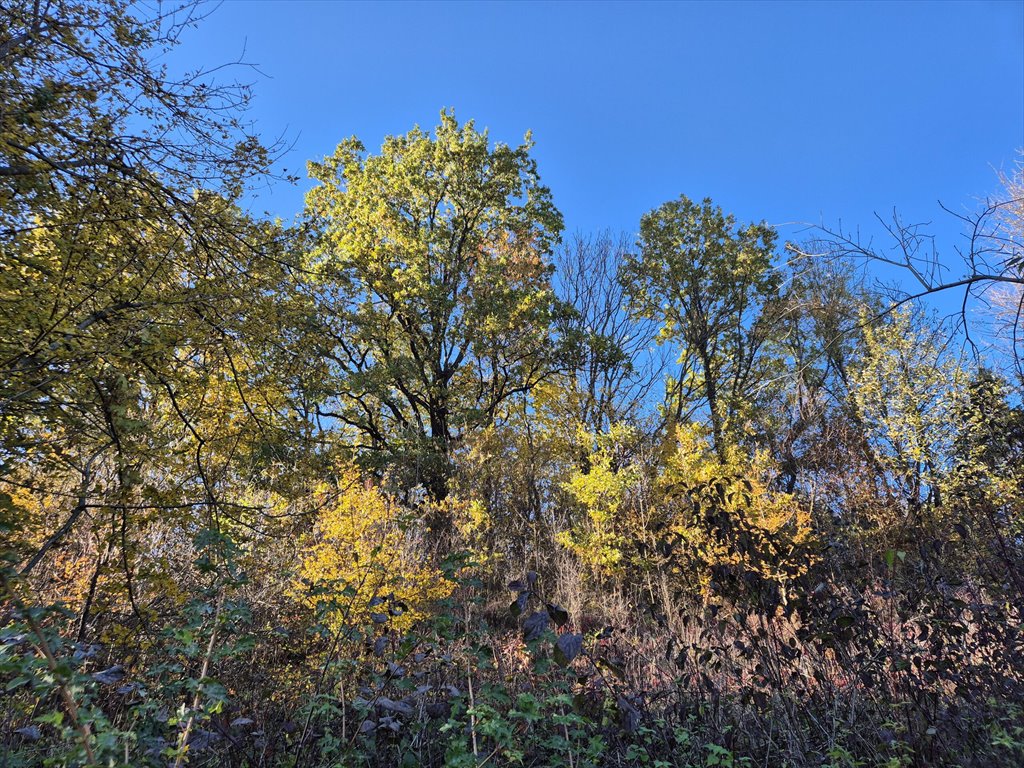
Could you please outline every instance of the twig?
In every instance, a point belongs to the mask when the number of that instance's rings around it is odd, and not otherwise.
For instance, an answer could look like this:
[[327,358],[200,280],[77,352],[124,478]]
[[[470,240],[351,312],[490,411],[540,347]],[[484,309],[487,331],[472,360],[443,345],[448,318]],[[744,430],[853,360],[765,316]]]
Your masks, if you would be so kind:
[[471,670],[467,664],[467,683],[470,707],[469,711],[470,717],[470,727],[473,753],[475,760],[479,758],[475,724],[475,706]]

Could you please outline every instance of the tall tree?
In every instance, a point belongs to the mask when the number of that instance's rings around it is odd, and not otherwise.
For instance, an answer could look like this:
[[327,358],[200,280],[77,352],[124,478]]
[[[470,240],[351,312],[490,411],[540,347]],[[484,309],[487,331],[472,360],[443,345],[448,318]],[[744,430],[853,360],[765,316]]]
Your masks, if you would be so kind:
[[[248,93],[241,87],[218,88],[202,75],[172,78],[157,61],[198,16],[195,3],[149,9],[136,3],[57,0],[48,3],[14,1],[0,9],[0,307],[0,489],[38,494],[35,505],[44,520],[19,554],[24,574],[89,518],[114,543],[130,580],[129,551],[138,526],[162,509],[189,516],[188,531],[234,511],[239,478],[298,431],[282,420],[290,408],[282,388],[253,389],[273,380],[266,365],[279,346],[282,309],[275,301],[287,281],[281,229],[243,214],[236,203],[248,182],[264,172],[271,156],[238,122]],[[22,509],[16,516],[23,522],[32,516]]]
[[679,377],[669,381],[669,416],[676,421],[685,420],[704,408],[712,429],[716,453],[721,457],[751,401],[765,358],[763,353],[773,325],[772,311],[781,280],[772,264],[776,232],[763,223],[740,226],[709,199],[698,204],[683,196],[646,214],[641,220],[639,254],[627,260],[621,277],[629,290],[629,306],[634,314],[661,322],[660,341],[673,343],[678,350]]
[[619,276],[631,247],[625,234],[615,240],[608,231],[593,237],[575,236],[558,250],[555,257],[557,291],[569,310],[561,325],[560,332],[571,354],[570,359],[574,380],[562,381],[561,405],[573,423],[581,423],[592,433],[606,432],[614,422],[633,419],[642,413],[650,395],[660,381],[665,361],[652,348],[658,328],[654,320],[630,315],[627,309],[628,291]]
[[[195,0],[164,4],[155,9],[121,0],[94,3],[87,0],[12,0],[0,6],[0,92],[4,106],[0,113],[0,237],[9,242],[29,228],[53,226],[46,217],[84,194],[116,204],[118,189],[146,190],[165,211],[186,209],[196,187],[232,196],[246,180],[267,170],[272,156],[241,121],[250,95],[247,87],[238,83],[216,84],[210,72],[171,74],[159,59],[205,14]],[[77,183],[75,197],[67,193]]]
[[351,428],[364,455],[410,466],[435,500],[447,496],[451,454],[466,434],[494,422],[509,399],[526,393],[549,372],[551,323],[556,304],[550,285],[549,253],[561,233],[562,221],[529,153],[532,144],[529,135],[518,148],[494,143],[470,121],[460,126],[453,113],[443,112],[433,135],[416,128],[405,135],[386,138],[379,155],[368,155],[357,138],[342,141],[333,155],[310,165],[310,175],[320,183],[307,196],[307,213],[318,237],[309,261],[318,274],[314,289],[325,310],[323,355],[332,363],[332,381],[321,390],[326,400],[320,412]]
[[849,400],[850,365],[862,340],[862,308],[878,302],[860,283],[854,265],[840,258],[834,260],[811,252],[815,249],[786,244],[793,255],[786,267],[771,355],[780,359],[782,370],[770,392],[775,402],[758,413],[759,425],[779,463],[782,483],[789,493],[821,471],[837,451],[841,463],[846,463],[848,456],[836,434],[850,415]]
[[927,505],[933,507],[939,504],[938,490],[942,476],[950,467],[956,430],[956,415],[966,389],[965,369],[944,329],[914,307],[901,307],[873,324],[868,316],[863,322],[864,335],[860,358],[852,368],[850,377],[852,405],[856,422],[864,434],[867,449],[872,453],[883,482],[900,502],[900,507],[916,524]]

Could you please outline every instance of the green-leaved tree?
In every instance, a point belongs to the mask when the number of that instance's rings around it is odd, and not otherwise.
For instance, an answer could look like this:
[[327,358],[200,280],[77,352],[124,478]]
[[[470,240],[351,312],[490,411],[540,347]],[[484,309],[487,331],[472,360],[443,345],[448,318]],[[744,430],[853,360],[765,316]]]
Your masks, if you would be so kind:
[[748,410],[766,358],[764,352],[773,327],[772,308],[779,293],[780,278],[772,263],[776,232],[763,222],[739,226],[733,217],[707,199],[699,204],[683,196],[646,214],[641,221],[638,255],[628,258],[621,277],[629,289],[629,307],[635,315],[656,320],[661,324],[660,341],[672,343],[678,350],[678,377],[668,381],[669,417],[680,422],[702,411],[711,424],[716,452],[723,457],[732,433]]
[[310,165],[310,175],[320,183],[307,196],[307,213],[317,237],[309,260],[317,275],[314,286],[322,307],[323,356],[330,362],[328,379],[321,389],[322,413],[350,429],[364,458],[413,471],[409,484],[422,483],[435,500],[447,496],[451,456],[466,434],[496,421],[509,400],[526,393],[549,372],[551,323],[556,304],[550,285],[549,251],[559,238],[563,222],[537,172],[529,135],[518,148],[493,143],[470,122],[460,125],[452,113],[442,112],[440,122],[432,134],[416,128],[403,136],[387,137],[378,155],[368,155],[355,137],[342,142],[333,155]]

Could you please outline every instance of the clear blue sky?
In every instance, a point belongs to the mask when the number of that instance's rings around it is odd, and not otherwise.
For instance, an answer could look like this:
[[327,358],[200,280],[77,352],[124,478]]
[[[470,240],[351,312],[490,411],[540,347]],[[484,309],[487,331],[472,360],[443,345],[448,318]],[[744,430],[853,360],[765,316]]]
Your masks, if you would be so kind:
[[[712,199],[742,219],[764,219],[773,224],[802,221],[871,225],[872,212],[899,209],[911,218],[935,220],[940,234],[949,231],[935,200],[958,208],[998,189],[994,169],[1010,167],[1024,142],[1024,1],[974,2],[469,3],[242,2],[228,0],[194,32],[172,58],[172,66],[216,65],[243,55],[266,76],[238,72],[256,85],[252,117],[267,137],[283,134],[295,145],[283,164],[294,171],[354,133],[375,150],[385,135],[435,125],[440,108],[453,106],[459,119],[473,118],[497,140],[513,143],[532,128],[540,171],[566,218],[567,230],[636,230],[640,214],[681,193]],[[288,220],[301,209],[301,187],[277,186],[260,198],[259,205]],[[783,226],[783,238],[798,237],[795,228]]]

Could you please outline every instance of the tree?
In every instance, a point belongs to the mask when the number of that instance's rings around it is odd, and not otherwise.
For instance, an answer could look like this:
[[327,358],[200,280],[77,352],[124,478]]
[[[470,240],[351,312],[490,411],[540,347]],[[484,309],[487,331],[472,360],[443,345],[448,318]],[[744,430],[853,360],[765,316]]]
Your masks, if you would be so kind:
[[[204,73],[174,79],[155,62],[200,15],[192,2],[150,13],[134,3],[6,2],[0,16],[0,305],[0,485],[47,502],[20,507],[12,516],[26,526],[26,545],[15,556],[24,575],[89,521],[91,545],[101,554],[108,542],[119,559],[131,601],[135,603],[132,557],[145,526],[157,520],[178,532],[217,527],[241,514],[239,486],[282,457],[282,447],[309,430],[294,419],[289,393],[267,369],[287,357],[281,333],[288,305],[284,231],[242,213],[237,203],[247,183],[265,172],[271,155],[239,122],[248,92],[242,87],[217,88]],[[88,600],[79,623],[87,626]]]
[[784,286],[781,290],[772,353],[782,369],[770,391],[773,401],[758,414],[758,424],[779,463],[781,484],[790,493],[810,482],[835,458],[843,466],[849,460],[841,438],[849,416],[849,388],[850,366],[862,341],[863,333],[860,323],[864,306],[877,303],[876,298],[865,291],[850,263],[808,254],[809,246],[786,265]]
[[642,438],[633,427],[621,422],[613,425],[604,433],[587,433],[582,427],[575,440],[590,450],[584,469],[576,469],[562,486],[581,513],[575,516],[574,524],[557,534],[555,539],[599,575],[624,575],[628,565],[635,565],[638,558],[628,556],[649,533],[651,511],[644,508],[654,468],[634,455],[637,451],[633,447]]
[[889,487],[900,502],[898,509],[906,518],[897,525],[920,524],[923,510],[939,505],[938,491],[941,478],[951,462],[956,425],[955,413],[966,387],[964,370],[956,355],[951,353],[941,328],[930,324],[923,315],[901,307],[876,324],[863,319],[864,338],[861,357],[851,373],[851,399],[857,424],[861,429],[881,475],[878,479]]
[[772,330],[772,303],[778,295],[780,279],[772,265],[775,231],[763,223],[737,226],[735,219],[707,199],[698,204],[683,196],[646,214],[641,220],[639,254],[626,260],[622,278],[629,291],[629,304],[632,314],[661,322],[660,341],[674,343],[678,349],[679,378],[669,381],[670,418],[680,424],[703,406],[710,421],[716,453],[724,458],[726,447],[736,434],[760,376],[764,349]]
[[312,596],[306,600],[313,605],[327,597],[331,623],[368,624],[376,613],[378,621],[392,609],[389,625],[405,629],[423,617],[431,602],[449,596],[453,586],[439,569],[424,564],[410,538],[414,528],[408,512],[364,478],[352,465],[337,468],[334,484],[320,484],[315,493],[318,509],[316,526],[298,570],[299,577],[314,587]]
[[[279,234],[248,225],[233,206],[247,180],[264,173],[271,157],[254,136],[241,130],[240,111],[249,96],[245,87],[216,87],[202,71],[175,79],[155,62],[200,15],[195,3],[170,6],[148,16],[139,6],[123,3],[59,2],[6,2],[0,14],[0,178],[0,289],[5,309],[0,368],[0,397],[6,428],[24,427],[25,414],[75,410],[66,399],[62,403],[46,389],[69,381],[83,369],[82,357],[105,353],[91,337],[101,333],[111,345],[123,346],[129,329],[147,326],[151,337],[160,310],[216,301],[204,279],[215,275],[230,280],[252,270],[251,259],[270,255],[264,245]],[[187,301],[162,279],[169,278],[190,295]],[[191,265],[181,260],[186,252],[195,259]]]
[[1003,204],[998,207],[994,236],[1002,255],[1001,264],[1003,281],[992,293],[991,302],[994,306],[996,318],[996,333],[1008,347],[1014,364],[1018,391],[1024,391],[1024,331],[1021,324],[1024,319],[1024,280],[1012,281],[1008,278],[1024,278],[1024,158],[1015,165],[1010,174],[1001,174],[1000,179],[1004,187]]
[[[53,212],[73,206],[81,194],[117,205],[123,190],[145,191],[165,213],[189,211],[193,189],[198,187],[230,197],[237,196],[246,181],[267,171],[273,156],[241,122],[250,91],[240,83],[217,84],[208,70],[173,76],[157,60],[204,16],[197,2],[162,5],[155,12],[121,0],[99,3],[82,0],[57,0],[47,3],[13,0],[0,9],[0,89],[5,107],[0,113],[0,236],[6,244],[33,228],[54,226],[47,220]],[[78,219],[64,216],[64,226],[72,226]],[[76,184],[76,197],[67,193]]]
[[1016,591],[1015,600],[1024,592],[1024,577],[1020,566],[1024,548],[1024,408],[1010,403],[1011,389],[1005,379],[992,371],[981,369],[974,374],[956,408],[952,467],[943,484],[943,493],[959,534],[963,557],[977,559],[994,589],[1012,587]]
[[307,196],[307,214],[317,237],[309,262],[318,275],[313,287],[324,308],[322,354],[332,363],[331,378],[323,385],[321,414],[350,429],[363,456],[395,465],[398,458],[414,470],[413,482],[422,482],[436,501],[447,495],[451,454],[466,435],[498,420],[507,401],[526,393],[550,372],[550,329],[556,306],[550,285],[549,254],[563,223],[536,171],[529,134],[521,146],[491,145],[486,132],[477,132],[472,121],[460,126],[453,114],[444,112],[432,136],[416,127],[405,136],[387,137],[379,155],[368,155],[355,137],[341,143],[333,155],[310,165],[310,175],[320,183]]
[[[122,653],[145,632],[154,637],[186,614],[191,596],[210,597],[217,624],[226,592],[239,588],[239,572],[226,564],[235,551],[230,536],[265,523],[264,509],[247,503],[253,485],[268,484],[291,459],[287,451],[308,428],[296,418],[286,380],[267,369],[292,355],[285,349],[288,278],[282,229],[244,214],[238,204],[249,182],[265,173],[271,155],[240,123],[247,92],[241,87],[218,88],[206,73],[173,78],[156,62],[199,15],[193,2],[174,7],[118,2],[12,0],[0,6],[0,532],[0,584],[6,619],[47,613],[39,604],[61,602],[69,610],[30,628],[35,643],[24,659],[43,653],[53,674],[47,696],[60,690],[63,706],[54,716],[75,726],[84,755],[53,759],[85,764],[146,761],[120,743],[81,687],[64,683],[77,663],[61,640],[95,641]],[[172,737],[187,745],[190,725]]]
[[[912,277],[911,287],[887,286],[888,304],[879,314],[890,312],[902,306],[936,294],[952,294],[958,297],[957,329],[977,352],[980,346],[975,338],[976,326],[970,320],[969,307],[974,303],[983,315],[994,320],[993,327],[985,328],[982,334],[994,332],[995,342],[1007,342],[1008,350],[997,350],[997,354],[1010,354],[1019,382],[1024,382],[1024,364],[1020,350],[1020,330],[1024,307],[1024,184],[1019,162],[1009,174],[999,174],[1003,189],[995,198],[987,198],[973,211],[957,212],[939,203],[943,211],[956,219],[963,232],[960,242],[951,244],[962,268],[961,275],[946,276],[953,265],[942,261],[934,236],[929,232],[927,223],[909,223],[895,210],[888,219],[875,215],[888,237],[887,247],[863,242],[857,233],[838,228],[819,227],[823,250],[829,257],[895,267]],[[786,249],[805,256],[809,254],[788,243]]]
[[578,423],[593,433],[608,431],[614,423],[631,419],[639,415],[662,376],[665,361],[651,349],[657,332],[657,324],[648,318],[633,316],[627,311],[628,292],[620,273],[630,248],[624,235],[617,240],[606,232],[594,237],[576,236],[556,252],[556,285],[560,297],[570,311],[561,325],[560,332],[572,353],[570,359],[574,381],[561,381],[560,402],[571,422],[569,429]]

